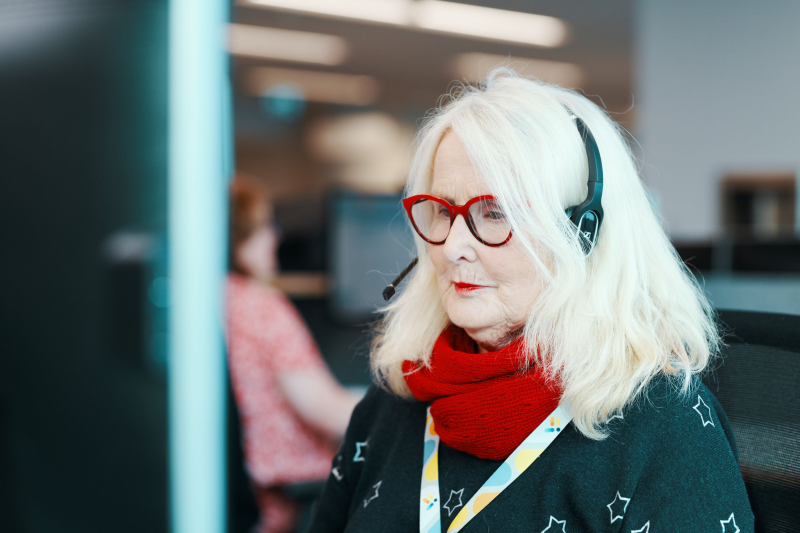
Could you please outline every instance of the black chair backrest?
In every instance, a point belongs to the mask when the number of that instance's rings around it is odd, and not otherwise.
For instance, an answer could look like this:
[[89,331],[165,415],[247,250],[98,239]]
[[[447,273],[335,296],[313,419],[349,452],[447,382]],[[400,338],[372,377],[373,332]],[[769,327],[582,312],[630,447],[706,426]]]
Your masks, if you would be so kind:
[[240,414],[233,394],[231,380],[227,379],[227,486],[228,516],[227,533],[252,533],[259,519],[259,512],[253,491],[246,468],[243,445],[243,438],[240,421]]
[[784,533],[800,531],[800,316],[737,311],[719,310],[720,325],[727,345],[723,350],[723,358],[703,380],[722,405],[730,421],[738,446],[739,462],[755,517],[757,532]]

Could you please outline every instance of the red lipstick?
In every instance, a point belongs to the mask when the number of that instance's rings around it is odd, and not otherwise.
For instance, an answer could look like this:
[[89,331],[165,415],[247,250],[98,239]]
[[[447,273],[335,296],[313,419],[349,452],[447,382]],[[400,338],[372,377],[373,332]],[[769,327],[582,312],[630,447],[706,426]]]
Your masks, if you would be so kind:
[[453,282],[455,289],[458,294],[466,294],[478,289],[485,288],[485,286],[459,282]]

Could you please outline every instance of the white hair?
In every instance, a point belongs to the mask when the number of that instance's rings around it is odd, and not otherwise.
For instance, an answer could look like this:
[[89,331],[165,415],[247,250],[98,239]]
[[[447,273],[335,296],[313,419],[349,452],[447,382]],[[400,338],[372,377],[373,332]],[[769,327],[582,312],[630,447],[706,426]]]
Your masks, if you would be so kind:
[[[513,70],[502,68],[494,70],[480,87],[464,87],[427,118],[415,141],[415,153],[406,188],[407,195],[430,193],[434,155],[444,134],[451,131],[462,143],[478,175],[505,208],[513,231],[512,244],[522,247],[535,265],[543,287],[522,330],[526,346],[520,365],[539,364],[563,389],[563,400],[571,407],[576,427],[589,438],[604,438],[604,423],[635,399],[653,378],[663,373],[676,378],[684,394],[692,388],[692,375],[703,371],[718,351],[720,341],[711,306],[668,239],[650,205],[625,138],[620,128],[597,106],[576,92],[518,76]],[[416,236],[419,264],[394,302],[388,305],[372,346],[371,365],[379,384],[402,396],[410,396],[401,367],[405,359],[427,364],[436,339],[450,323],[441,301],[436,276],[428,254],[429,245]],[[565,214],[565,208],[581,203],[587,194],[588,155],[568,109],[583,120],[596,139],[601,155],[604,173],[603,205],[605,216],[596,247],[588,257],[583,253],[577,232]]]

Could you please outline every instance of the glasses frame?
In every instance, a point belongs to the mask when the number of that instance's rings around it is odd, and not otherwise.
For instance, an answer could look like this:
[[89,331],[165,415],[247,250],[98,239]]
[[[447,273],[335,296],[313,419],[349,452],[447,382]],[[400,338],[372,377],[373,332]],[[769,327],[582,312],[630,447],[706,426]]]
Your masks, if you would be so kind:
[[402,204],[417,234],[425,241],[433,245],[443,245],[446,241],[447,237],[443,240],[438,242],[432,241],[425,237],[417,226],[412,214],[412,207],[421,200],[430,200],[435,201],[447,207],[450,217],[450,229],[454,223],[457,216],[461,215],[474,238],[482,244],[492,247],[498,247],[507,243],[512,237],[513,232],[510,228],[507,238],[502,243],[489,243],[481,239],[473,225],[469,215],[469,208],[475,203],[486,200],[497,200],[493,195],[485,195],[474,197],[462,205],[453,205],[443,198],[427,194],[419,194],[403,199]]

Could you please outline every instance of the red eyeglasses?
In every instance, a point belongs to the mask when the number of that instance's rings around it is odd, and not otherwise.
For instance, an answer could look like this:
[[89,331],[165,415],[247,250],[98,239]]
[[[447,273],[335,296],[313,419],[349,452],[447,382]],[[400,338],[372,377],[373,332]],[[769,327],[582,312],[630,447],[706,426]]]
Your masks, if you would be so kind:
[[445,199],[431,195],[423,194],[409,197],[403,200],[403,206],[418,234],[427,242],[434,245],[443,245],[457,216],[461,214],[473,236],[481,243],[488,246],[500,246],[508,242],[512,235],[511,228],[504,211],[493,195],[484,195],[473,198],[463,205],[452,205]]

